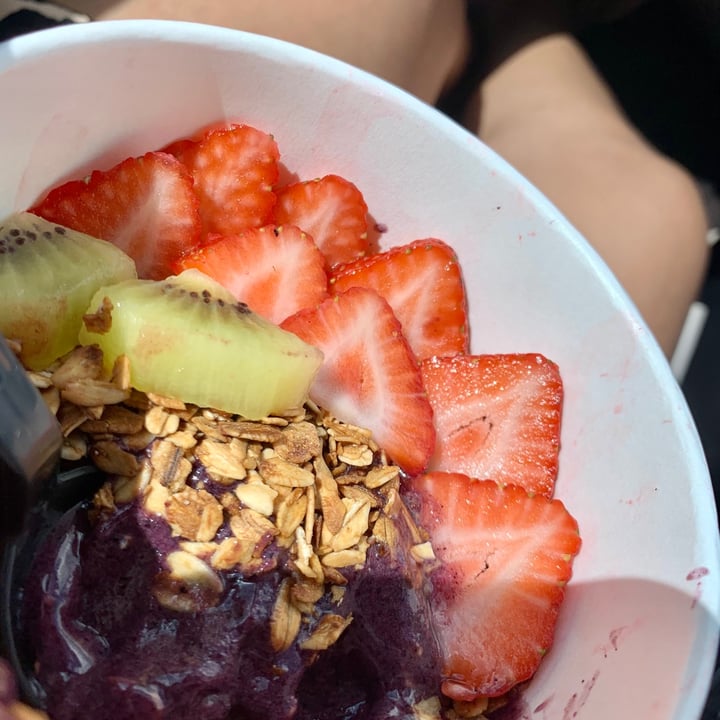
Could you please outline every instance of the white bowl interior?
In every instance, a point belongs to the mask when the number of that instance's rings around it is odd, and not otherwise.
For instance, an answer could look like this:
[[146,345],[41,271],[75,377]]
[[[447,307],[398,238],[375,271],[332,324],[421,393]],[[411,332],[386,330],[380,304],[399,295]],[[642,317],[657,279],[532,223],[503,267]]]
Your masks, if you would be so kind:
[[603,263],[550,203],[484,145],[443,116],[400,91],[350,67],[285,43],[224,29],[179,23],[132,21],[69,27],[23,37],[0,46],[0,96],[6,98],[0,138],[0,216],[26,207],[53,184],[159,146],[219,119],[240,120],[275,134],[286,166],[306,178],[337,171],[359,185],[376,220],[387,226],[383,246],[430,236],[442,237],[458,250],[469,293],[474,352],[538,351],[559,363],[566,387],[560,475],[556,492],[579,521],[583,540],[554,647],[524,697],[526,717],[591,720],[618,717],[687,720],[700,716],[715,659],[720,612],[717,518],[708,473],[691,416],[664,359],[635,310]]

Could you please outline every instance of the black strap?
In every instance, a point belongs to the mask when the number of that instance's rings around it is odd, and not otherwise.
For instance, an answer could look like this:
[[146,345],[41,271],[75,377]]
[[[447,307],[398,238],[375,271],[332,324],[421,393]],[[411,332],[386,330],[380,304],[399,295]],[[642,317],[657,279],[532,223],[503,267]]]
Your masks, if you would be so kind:
[[58,4],[41,0],[0,0],[0,42],[16,36],[61,25],[88,21],[91,19],[86,15],[75,12]]

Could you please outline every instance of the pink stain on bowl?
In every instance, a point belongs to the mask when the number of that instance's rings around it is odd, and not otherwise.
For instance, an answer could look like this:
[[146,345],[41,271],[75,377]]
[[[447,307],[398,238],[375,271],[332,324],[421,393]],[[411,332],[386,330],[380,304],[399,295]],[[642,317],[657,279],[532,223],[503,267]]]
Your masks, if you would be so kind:
[[608,643],[603,643],[597,647],[596,652],[601,653],[606,660],[610,654],[617,652],[620,648],[620,644],[623,639],[633,629],[628,625],[623,625],[611,629],[608,634]]
[[696,583],[695,592],[691,604],[691,609],[695,609],[702,598],[703,590],[702,579],[710,574],[709,568],[702,566],[692,569],[687,575],[685,579],[691,582],[695,581]]
[[554,699],[554,693],[540,703],[534,708],[533,713],[537,714],[545,711]]
[[596,670],[589,681],[582,680],[583,688],[577,693],[573,693],[564,708],[563,713],[563,720],[571,720],[577,717],[579,712],[587,702],[600,674],[600,670]]
[[688,581],[698,580],[710,574],[709,568],[700,566],[690,571],[686,577]]

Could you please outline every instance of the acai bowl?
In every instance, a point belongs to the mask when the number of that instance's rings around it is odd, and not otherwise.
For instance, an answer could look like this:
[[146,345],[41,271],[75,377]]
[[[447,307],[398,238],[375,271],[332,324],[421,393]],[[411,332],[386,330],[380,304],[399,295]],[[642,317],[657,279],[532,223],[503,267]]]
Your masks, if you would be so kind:
[[[663,356],[626,295],[597,255],[545,198],[484,145],[442,115],[382,81],[324,56],[267,38],[202,25],[146,21],[89,24],[32,34],[0,46],[0,89],[13,100],[3,120],[1,217],[36,206],[51,188],[226,123],[243,123],[271,134],[281,151],[282,171],[304,180],[339,173],[361,189],[372,219],[379,251],[424,238],[440,238],[454,250],[463,274],[472,355],[529,353],[548,358],[560,369],[563,386],[562,418],[555,494],[576,520],[583,543],[574,560],[550,649],[532,678],[502,711],[505,717],[568,717],[697,718],[703,706],[715,661],[719,616],[717,520],[707,470],[690,414]],[[438,717],[433,705],[414,709],[416,716]]]

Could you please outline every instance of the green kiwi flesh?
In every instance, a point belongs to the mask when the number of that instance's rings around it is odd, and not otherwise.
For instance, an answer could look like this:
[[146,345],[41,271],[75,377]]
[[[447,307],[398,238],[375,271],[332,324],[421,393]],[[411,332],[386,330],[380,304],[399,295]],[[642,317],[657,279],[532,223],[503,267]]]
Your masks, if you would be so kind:
[[35,370],[43,369],[76,346],[83,315],[92,297],[100,286],[137,277],[134,261],[111,243],[47,221],[28,212],[18,212],[0,221],[0,332],[8,338],[19,341],[21,348],[21,359],[26,366]]
[[245,304],[235,301],[222,286],[197,271],[188,271],[162,281],[130,280],[100,289],[91,301],[88,317],[109,317],[109,322],[86,323],[79,334],[81,344],[98,344],[102,350],[108,370],[120,355],[128,356],[132,386],[138,389],[178,399],[184,402],[240,415],[252,419],[293,411],[306,401],[309,388],[323,360],[321,351],[252,312]]

